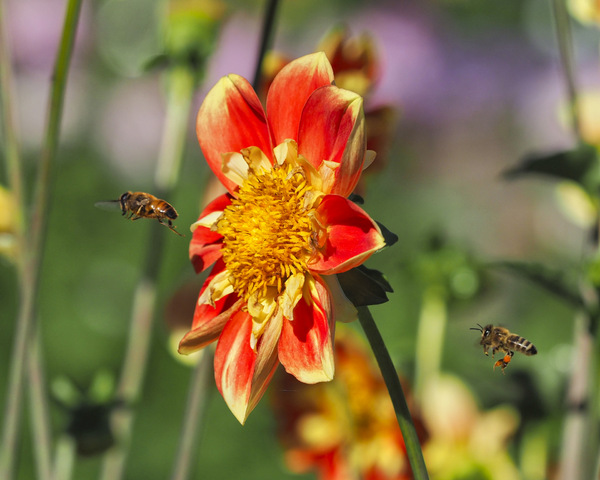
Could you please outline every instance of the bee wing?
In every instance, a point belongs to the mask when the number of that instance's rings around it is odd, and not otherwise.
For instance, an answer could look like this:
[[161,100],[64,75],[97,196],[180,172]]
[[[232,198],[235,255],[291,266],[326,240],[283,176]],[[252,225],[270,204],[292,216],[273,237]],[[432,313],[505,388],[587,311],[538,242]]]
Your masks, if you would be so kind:
[[120,211],[121,209],[121,205],[119,200],[112,200],[108,201],[104,201],[96,202],[94,206],[103,210],[112,211]]

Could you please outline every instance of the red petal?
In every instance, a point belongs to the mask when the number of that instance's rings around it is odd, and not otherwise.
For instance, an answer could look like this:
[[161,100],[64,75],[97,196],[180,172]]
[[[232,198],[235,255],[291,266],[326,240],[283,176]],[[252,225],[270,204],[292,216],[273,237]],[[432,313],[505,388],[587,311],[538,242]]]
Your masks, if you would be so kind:
[[358,206],[346,198],[336,195],[325,195],[317,210],[319,220],[322,224],[327,226],[327,239],[325,245],[319,251],[319,258],[309,265],[310,271],[328,275],[344,272],[361,264],[371,255],[386,244],[376,223]]
[[[197,274],[201,272],[221,257],[222,237],[219,233],[210,230],[210,228],[203,226],[197,226],[193,232],[189,248],[189,256]],[[222,211],[230,204],[232,198],[229,194],[225,194],[218,197],[214,200],[204,209],[199,218],[200,219],[213,212]]]
[[256,358],[256,354],[250,346],[250,338],[252,327],[252,317],[247,313],[239,310],[226,324],[219,339],[215,353],[214,363],[216,384],[225,401],[240,423],[244,423],[247,416],[246,412],[250,397],[252,380]]
[[198,113],[196,127],[199,144],[210,167],[226,188],[231,192],[238,186],[222,174],[222,153],[238,152],[242,149],[252,146],[257,146],[270,158],[272,147],[265,114],[260,102],[250,83],[242,77],[232,74],[220,79],[218,83],[209,91]]
[[281,337],[279,343],[279,360],[284,366],[287,372],[293,375],[300,381],[306,383],[314,383],[332,380],[334,372],[333,353],[332,348],[334,332],[318,299],[313,297],[313,304],[310,305],[302,298],[295,307],[293,320],[284,319]]
[[269,90],[267,100],[267,108],[269,123],[273,137],[273,141],[276,146],[287,139],[298,140],[298,129],[300,122],[301,114],[307,100],[314,90],[322,86],[331,84],[333,80],[333,72],[325,54],[320,52],[296,59],[284,67],[275,78]]
[[364,122],[364,113],[362,107],[362,98],[355,93],[332,86],[325,86],[317,90],[310,96],[302,113],[299,129],[298,140],[298,152],[304,156],[317,170],[324,160],[340,163],[340,167],[335,172],[335,182],[331,189],[324,193],[332,193],[347,196],[352,192],[361,174],[366,151],[366,142]]
[[249,414],[258,403],[273,375],[278,364],[277,357],[277,341],[279,334],[278,325],[274,322],[267,327],[257,346],[257,353],[250,347],[250,339],[252,328],[252,317],[246,312],[238,311],[225,326],[218,342],[215,354],[215,377],[218,388],[230,409],[243,425]]

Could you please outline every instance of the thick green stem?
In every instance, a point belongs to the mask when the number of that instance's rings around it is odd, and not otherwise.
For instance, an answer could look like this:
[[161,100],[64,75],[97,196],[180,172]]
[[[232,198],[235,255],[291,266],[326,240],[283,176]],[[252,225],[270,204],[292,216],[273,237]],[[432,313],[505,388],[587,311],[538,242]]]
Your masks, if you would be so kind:
[[[51,169],[57,150],[67,78],[79,16],[81,0],[68,0],[64,26],[52,77],[53,79],[46,121],[46,131],[36,180],[32,219],[25,240],[20,248],[24,248],[21,272],[21,296],[12,356],[10,366],[9,378],[2,436],[2,449],[0,453],[0,479],[9,480],[15,476],[14,468],[21,413],[25,366],[29,352],[28,340],[34,337],[36,328],[35,321],[35,303],[37,299],[50,202],[51,180]],[[46,399],[36,395],[34,390],[32,397],[33,402],[46,402]],[[43,441],[35,447],[50,451],[50,446]],[[38,454],[38,458],[48,458],[50,453]],[[47,419],[35,416],[34,421],[47,421]],[[43,412],[47,408],[41,407],[37,412]],[[3,63],[7,59],[3,54]],[[48,470],[42,466],[41,471]]]
[[[156,222],[152,222],[142,276],[135,292],[127,348],[117,391],[117,398],[130,408],[141,394],[149,354],[153,319],[155,310],[158,275],[164,251],[165,235],[171,233]],[[194,73],[184,67],[179,67],[170,72],[167,81],[167,114],[163,133],[162,144],[156,172],[156,190],[153,192],[162,198],[169,197],[177,182],[183,153],[195,82]],[[102,469],[101,478],[105,480],[118,480],[122,478],[129,449],[134,418],[134,408],[117,409],[113,415],[113,422],[119,446],[109,451],[105,457]]]
[[421,480],[429,478],[423,457],[421,447],[399,378],[385,344],[370,312],[367,307],[359,307],[358,312],[361,325],[373,351],[390,395],[404,440],[408,459],[410,463],[415,480]]

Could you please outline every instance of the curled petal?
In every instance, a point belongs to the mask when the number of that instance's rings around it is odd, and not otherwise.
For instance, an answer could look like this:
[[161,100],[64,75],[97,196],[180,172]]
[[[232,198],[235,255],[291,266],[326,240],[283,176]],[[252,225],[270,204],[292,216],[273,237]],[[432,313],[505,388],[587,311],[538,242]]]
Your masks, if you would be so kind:
[[211,169],[229,191],[233,192],[237,185],[226,177],[222,171],[222,153],[237,152],[244,148],[251,146],[256,146],[264,152],[271,152],[272,147],[266,117],[260,101],[249,82],[240,76],[232,74],[220,79],[218,83],[209,91],[200,109],[197,117],[196,130],[200,146]]
[[214,361],[216,385],[233,414],[243,424],[249,412],[247,412],[250,395],[252,378],[256,361],[256,354],[250,346],[250,338],[252,323],[250,315],[242,311],[238,311],[232,316],[223,329],[216,348]]
[[326,242],[318,252],[318,256],[314,262],[309,265],[310,271],[326,275],[344,272],[361,264],[370,256],[385,245],[385,241],[377,224],[358,206],[346,198],[336,195],[325,195],[317,210],[317,214],[320,222],[326,226]]
[[214,307],[207,304],[197,304],[195,309],[192,330],[185,335],[180,342],[178,352],[181,354],[187,355],[201,349],[216,340],[219,336],[228,320],[240,310],[243,304],[242,300],[238,299],[236,295],[230,295],[217,301]]
[[279,363],[278,356],[278,344],[281,333],[282,325],[282,315],[275,315],[268,322],[266,327],[259,341],[256,349],[257,355],[248,409],[246,416],[255,408],[266,389]]
[[340,285],[337,275],[322,275],[321,279],[329,292],[331,302],[332,314],[336,322],[341,322],[348,323],[356,320],[358,313],[356,308],[354,305],[346,296]]
[[365,124],[362,98],[353,92],[341,89],[335,86],[327,86],[317,89],[309,98],[303,111],[300,123],[298,137],[299,153],[312,163],[314,167],[318,169],[324,160],[340,164],[340,168],[334,169],[334,175],[329,185],[324,185],[323,192],[337,194],[347,197],[353,190],[360,176],[365,158],[366,150]]
[[244,181],[248,178],[248,165],[240,152],[228,152],[222,154],[222,169],[224,176],[236,185],[242,185]]
[[189,256],[196,273],[200,273],[221,257],[222,237],[219,233],[212,231],[209,226],[220,216],[225,207],[231,203],[231,197],[228,193],[218,197],[209,204],[201,214],[199,219],[196,223],[192,225],[193,233],[189,248]]
[[[198,302],[200,304],[208,304],[214,307],[217,301],[235,292],[231,280],[230,272],[223,266],[223,269],[209,278],[205,283],[206,288],[201,291]],[[213,273],[217,269],[213,269]],[[221,265],[219,263],[216,267]]]
[[332,380],[334,373],[334,363],[332,347],[333,341],[333,326],[320,302],[317,292],[311,290],[312,301],[310,305],[304,298],[299,301],[294,310],[294,321],[283,318],[283,324],[279,346],[279,360],[284,366],[287,372],[293,375],[300,381],[309,384]]
[[239,310],[225,326],[219,339],[215,353],[215,377],[217,386],[230,409],[236,418],[243,424],[262,396],[278,364],[276,347],[279,334],[276,323],[266,329],[255,351],[250,345],[250,339],[252,327],[252,317],[247,313]]
[[203,296],[213,281],[213,279],[225,270],[225,265],[222,259],[216,263],[201,289],[195,310],[191,330],[183,338],[180,342],[179,349],[179,353],[185,354],[189,354],[205,346],[215,340],[219,335],[222,330],[225,323],[233,313],[241,308],[242,303],[235,294],[225,296],[216,301],[213,305],[200,301]]
[[270,127],[273,134],[274,145],[278,145],[287,139],[298,140],[298,129],[302,112],[307,100],[314,90],[322,86],[330,85],[334,79],[333,70],[323,51],[298,58],[284,67],[275,78],[269,90],[267,98],[267,109]]
[[289,320],[293,320],[293,313],[295,307],[302,297],[305,280],[305,275],[301,273],[297,273],[287,278],[285,285],[285,289],[279,297],[279,306],[282,312],[282,315]]

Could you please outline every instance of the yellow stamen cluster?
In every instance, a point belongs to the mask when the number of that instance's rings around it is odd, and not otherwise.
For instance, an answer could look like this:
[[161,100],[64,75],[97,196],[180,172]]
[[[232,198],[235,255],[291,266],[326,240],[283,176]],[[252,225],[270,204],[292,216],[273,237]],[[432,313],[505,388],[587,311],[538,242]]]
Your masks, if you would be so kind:
[[237,196],[226,209],[217,223],[217,231],[224,237],[222,251],[223,258],[228,270],[233,277],[234,289],[246,300],[257,291],[260,299],[269,293],[277,295],[283,291],[287,279],[292,275],[307,272],[307,263],[313,251],[311,209],[305,206],[304,195],[311,188],[307,183],[302,171],[294,171],[290,165],[284,163],[281,167],[276,166],[270,170],[257,173],[250,172],[248,178],[237,192]]

